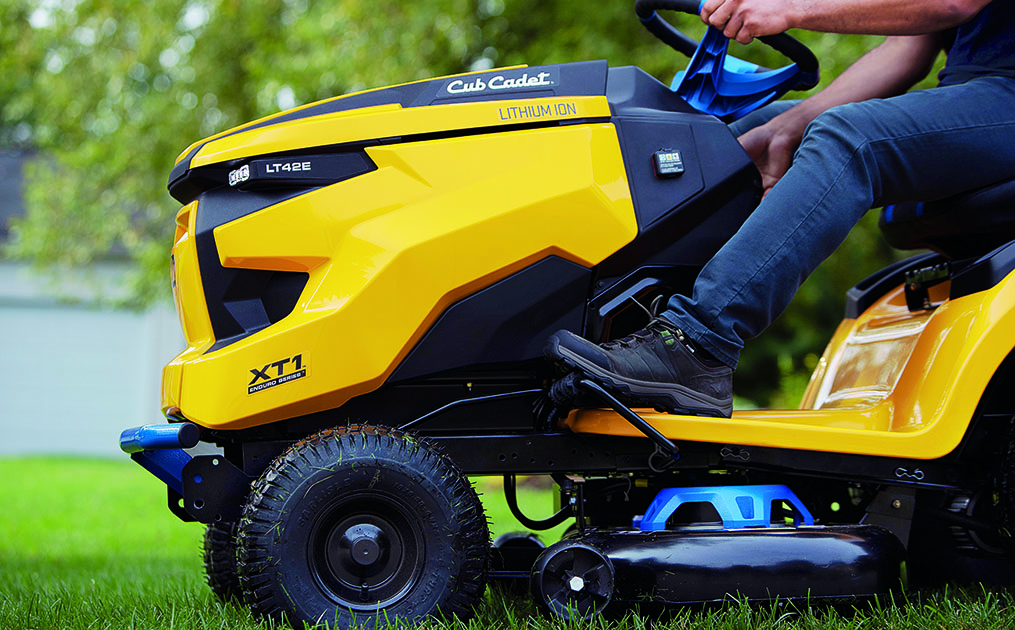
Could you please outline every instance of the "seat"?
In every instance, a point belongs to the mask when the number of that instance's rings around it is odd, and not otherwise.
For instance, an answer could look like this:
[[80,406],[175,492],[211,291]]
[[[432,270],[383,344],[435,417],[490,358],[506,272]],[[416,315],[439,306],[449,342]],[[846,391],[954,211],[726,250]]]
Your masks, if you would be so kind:
[[931,249],[953,260],[980,256],[1015,239],[1015,177],[978,189],[931,202],[908,202],[885,207],[880,214],[879,226],[889,244],[900,249]]

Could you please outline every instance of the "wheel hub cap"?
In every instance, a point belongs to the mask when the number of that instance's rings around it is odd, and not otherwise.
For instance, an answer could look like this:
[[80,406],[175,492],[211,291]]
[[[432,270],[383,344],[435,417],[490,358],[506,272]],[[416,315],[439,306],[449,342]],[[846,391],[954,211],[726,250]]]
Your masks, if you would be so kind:
[[579,576],[573,576],[568,583],[571,591],[576,592],[580,592],[584,588],[585,584],[583,578]]
[[364,567],[369,567],[379,560],[388,547],[384,534],[378,527],[367,524],[354,526],[344,533],[339,542],[339,554],[343,555],[347,552],[355,564]]

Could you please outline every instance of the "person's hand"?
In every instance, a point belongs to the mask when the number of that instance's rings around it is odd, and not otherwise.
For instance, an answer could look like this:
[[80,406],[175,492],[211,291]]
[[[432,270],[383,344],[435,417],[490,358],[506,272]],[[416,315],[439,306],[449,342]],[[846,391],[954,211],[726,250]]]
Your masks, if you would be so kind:
[[784,123],[778,117],[763,125],[752,129],[738,138],[740,142],[762,175],[763,195],[767,195],[770,190],[785,174],[791,165],[793,155],[802,138],[802,129],[798,130],[796,125]]
[[781,33],[791,28],[790,14],[792,0],[707,0],[702,9],[700,16],[705,23],[723,30],[724,35],[743,44],[748,44],[756,37]]

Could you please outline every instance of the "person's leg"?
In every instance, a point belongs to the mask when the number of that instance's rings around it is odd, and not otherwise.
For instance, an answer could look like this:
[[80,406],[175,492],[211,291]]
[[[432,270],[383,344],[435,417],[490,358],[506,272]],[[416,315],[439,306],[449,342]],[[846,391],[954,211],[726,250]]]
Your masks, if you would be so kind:
[[779,101],[775,101],[733,122],[728,124],[728,128],[732,131],[735,136],[739,136],[754,128],[762,125],[801,102],[800,100],[783,100]]
[[1015,81],[1003,78],[982,78],[963,84],[837,107],[818,117],[808,128],[792,166],[735,235],[704,268],[695,283],[692,296],[673,296],[663,316],[728,366],[735,367],[745,340],[758,335],[789,303],[802,281],[842,243],[849,231],[870,207],[899,202],[937,199],[1005,179],[1015,173]]
[[661,317],[627,338],[598,346],[565,330],[549,337],[546,357],[591,376],[632,400],[674,411],[729,416],[732,405],[732,374],[745,340],[758,334],[784,309],[806,276],[840,244],[854,224],[874,205],[920,199],[933,200],[1009,178],[1015,171],[1015,80],[985,77],[965,84],[833,108],[811,123],[788,171],[739,230],[699,274],[691,297],[673,296]]

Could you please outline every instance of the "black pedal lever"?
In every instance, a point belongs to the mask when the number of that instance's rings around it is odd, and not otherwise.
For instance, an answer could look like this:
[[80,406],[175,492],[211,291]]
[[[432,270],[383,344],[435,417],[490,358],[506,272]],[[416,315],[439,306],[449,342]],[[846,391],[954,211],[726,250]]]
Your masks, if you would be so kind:
[[578,385],[596,396],[647,437],[654,442],[659,450],[672,457],[675,462],[680,458],[679,448],[631,409],[597,383],[588,379],[580,379]]

